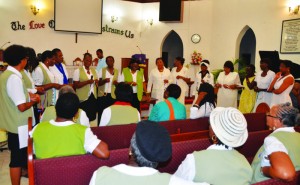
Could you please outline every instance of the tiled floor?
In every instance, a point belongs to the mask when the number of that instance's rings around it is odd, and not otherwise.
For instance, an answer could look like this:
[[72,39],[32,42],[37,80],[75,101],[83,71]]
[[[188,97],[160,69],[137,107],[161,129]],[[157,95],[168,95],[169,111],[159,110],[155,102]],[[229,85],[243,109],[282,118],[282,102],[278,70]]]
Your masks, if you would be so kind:
[[[10,182],[9,168],[10,156],[10,152],[7,150],[2,151],[4,152],[0,152],[0,184],[3,185],[8,185],[12,184]],[[21,185],[28,185],[28,178],[21,177]]]
[[[9,165],[10,156],[10,152],[7,150],[2,151],[4,152],[0,152],[0,184],[3,185],[10,185]],[[21,177],[21,185],[28,185],[28,178]],[[188,116],[189,118],[190,110],[191,105],[186,105],[187,114],[187,118]],[[91,126],[95,126],[97,125],[96,121],[92,121],[94,122],[91,122]]]

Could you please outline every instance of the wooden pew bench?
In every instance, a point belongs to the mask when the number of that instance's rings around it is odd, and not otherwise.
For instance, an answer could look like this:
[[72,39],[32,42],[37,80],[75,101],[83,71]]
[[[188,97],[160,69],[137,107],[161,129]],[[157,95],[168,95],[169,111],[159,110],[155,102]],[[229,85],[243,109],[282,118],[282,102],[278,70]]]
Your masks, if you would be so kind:
[[[190,133],[192,134],[174,136],[174,141],[180,141],[187,140],[189,138],[193,139],[197,139],[204,138],[201,136],[205,136],[205,132],[202,133],[198,131],[205,131],[207,132],[209,124],[208,117],[204,118],[192,119],[180,120],[166,121],[158,123],[167,129],[170,135],[185,133]],[[91,127],[91,129],[96,136],[100,139],[106,142],[109,146],[110,150],[125,148],[128,148],[130,144],[130,140],[136,128],[136,124],[130,124],[126,125],[120,125],[100,127]],[[252,113],[250,114],[245,114],[245,117],[248,123],[248,131],[251,132],[263,130],[267,130],[266,123],[266,117],[264,113]],[[187,139],[178,139],[180,138],[188,138]]]

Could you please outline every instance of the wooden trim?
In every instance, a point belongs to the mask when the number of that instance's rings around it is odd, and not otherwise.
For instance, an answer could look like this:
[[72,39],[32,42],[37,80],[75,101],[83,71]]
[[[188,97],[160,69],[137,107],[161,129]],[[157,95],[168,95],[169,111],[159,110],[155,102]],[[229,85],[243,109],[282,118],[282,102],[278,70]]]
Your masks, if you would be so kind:
[[[28,171],[29,185],[34,185],[34,174],[33,157],[33,140],[29,135],[28,142],[28,146],[27,150],[28,156]],[[28,132],[32,131],[32,117],[29,117],[28,120]]]
[[183,133],[175,134],[170,135],[172,143],[173,142],[177,142],[191,140],[206,138],[209,138],[209,131],[207,130],[202,130],[204,131],[199,131]]

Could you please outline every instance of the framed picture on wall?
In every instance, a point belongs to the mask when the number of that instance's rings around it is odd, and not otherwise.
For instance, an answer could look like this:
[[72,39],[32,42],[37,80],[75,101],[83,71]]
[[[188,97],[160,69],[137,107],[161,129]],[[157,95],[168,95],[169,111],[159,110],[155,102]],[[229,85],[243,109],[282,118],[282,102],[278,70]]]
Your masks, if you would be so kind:
[[289,20],[284,20],[282,23],[282,29],[281,40],[280,53],[285,54],[293,54],[300,53],[300,19],[293,19]]

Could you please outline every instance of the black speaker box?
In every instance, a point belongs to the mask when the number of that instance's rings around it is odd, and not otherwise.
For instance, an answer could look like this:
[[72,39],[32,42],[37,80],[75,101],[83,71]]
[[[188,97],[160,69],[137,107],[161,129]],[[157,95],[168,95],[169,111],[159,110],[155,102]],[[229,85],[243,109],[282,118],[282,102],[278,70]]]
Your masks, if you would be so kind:
[[159,21],[172,22],[182,22],[182,16],[183,4],[182,0],[160,0],[160,2]]

